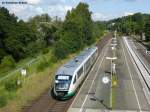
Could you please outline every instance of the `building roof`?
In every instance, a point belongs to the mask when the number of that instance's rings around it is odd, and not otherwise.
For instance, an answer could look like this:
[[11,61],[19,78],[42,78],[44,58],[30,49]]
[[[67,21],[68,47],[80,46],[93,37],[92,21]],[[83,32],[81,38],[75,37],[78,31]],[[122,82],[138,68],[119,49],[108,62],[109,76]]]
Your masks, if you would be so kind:
[[60,74],[63,75],[71,75],[72,76],[75,70],[83,63],[85,59],[97,49],[97,47],[93,46],[94,47],[87,48],[83,51],[77,56],[75,57],[71,60],[62,66],[57,70],[56,75]]

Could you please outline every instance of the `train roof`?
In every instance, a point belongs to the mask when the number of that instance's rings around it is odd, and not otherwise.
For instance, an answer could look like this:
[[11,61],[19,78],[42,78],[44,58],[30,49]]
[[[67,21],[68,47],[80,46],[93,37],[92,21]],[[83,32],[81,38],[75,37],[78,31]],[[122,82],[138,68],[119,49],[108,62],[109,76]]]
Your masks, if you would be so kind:
[[94,52],[97,48],[96,46],[92,46],[94,47],[87,48],[83,51],[77,56],[75,57],[71,60],[62,66],[57,70],[56,75],[59,75],[57,74],[62,75],[71,75],[72,76],[75,71],[84,61],[88,56]]

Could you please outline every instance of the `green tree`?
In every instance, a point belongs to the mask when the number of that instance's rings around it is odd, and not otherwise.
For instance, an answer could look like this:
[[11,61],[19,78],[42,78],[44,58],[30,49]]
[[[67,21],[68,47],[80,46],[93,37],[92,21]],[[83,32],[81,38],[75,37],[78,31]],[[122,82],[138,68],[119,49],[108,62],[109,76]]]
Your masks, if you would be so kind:
[[54,24],[50,23],[44,23],[40,24],[40,27],[43,34],[43,38],[45,41],[47,45],[49,45],[53,44],[55,40],[58,40],[54,37],[56,36],[55,33],[57,30],[57,28]]
[[[84,46],[92,44],[94,42],[93,31],[93,23],[91,17],[91,13],[88,8],[88,5],[85,3],[79,3],[77,7],[75,9],[71,9],[73,10],[67,12],[66,18],[63,24],[62,25],[62,29],[59,31],[60,41],[56,43],[54,51],[56,49],[55,54],[59,56],[56,57],[61,57],[61,58],[65,57],[66,54],[74,52],[80,49]],[[66,51],[63,51],[64,50]]]
[[[23,21],[24,20],[18,20],[18,19],[14,14],[10,14],[8,10],[6,8],[2,7],[0,7],[0,43],[0,55],[1,53],[0,59],[1,59],[5,56],[10,54],[11,55],[12,55],[15,60],[18,61],[23,58],[30,56],[37,53],[38,52],[40,52],[42,48],[43,48],[45,44],[44,45],[44,40],[40,34],[38,32],[36,28],[37,27],[31,27],[32,25]],[[42,15],[40,19],[42,18],[42,22],[45,21],[51,21],[51,18],[46,14],[44,15]]]
[[52,19],[51,18],[46,12],[45,14],[39,15],[34,16],[34,17],[29,19],[30,24],[31,23],[35,23],[38,24],[39,22],[43,23],[41,22],[51,22]]
[[64,31],[62,37],[61,35],[61,39],[65,42],[66,42],[67,47],[69,52],[74,52],[78,50],[83,47],[83,42],[81,36],[81,32],[78,26],[79,25],[71,21],[65,21],[63,27]]
[[138,34],[142,34],[144,27],[144,18],[142,14],[141,13],[137,13],[132,16],[132,21],[136,23],[135,28],[136,33]]
[[148,14],[135,13],[134,15],[130,15],[128,16],[122,17],[108,21],[108,24],[116,23],[115,24],[112,28],[112,26],[110,27],[109,25],[109,29],[117,30],[118,31],[125,34],[132,34],[141,35],[143,33],[144,29],[144,25],[147,20],[148,22],[148,17],[149,19],[150,15]]
[[67,42],[65,42],[61,40],[57,42],[56,41],[53,52],[54,56],[55,58],[55,55],[58,59],[62,59],[66,57],[69,53],[66,43]]
[[147,21],[144,28],[145,35],[146,37],[146,41],[150,41],[150,21]]
[[73,21],[73,22],[77,23],[77,24],[79,28],[81,33],[81,37],[84,44],[85,43],[87,45],[89,45],[93,43],[94,41],[94,39],[92,35],[93,29],[93,24],[91,16],[92,13],[89,11],[89,7],[88,4],[80,2],[76,8],[74,10],[73,8],[71,12],[67,14],[66,21],[69,20]]
[[14,68],[15,66],[15,62],[12,56],[10,54],[9,56],[5,56],[2,60],[1,62],[1,66],[6,66],[10,68]]
[[93,23],[93,36],[94,38],[98,38],[102,36],[104,32],[104,31],[106,28],[106,26],[104,22],[97,21]]

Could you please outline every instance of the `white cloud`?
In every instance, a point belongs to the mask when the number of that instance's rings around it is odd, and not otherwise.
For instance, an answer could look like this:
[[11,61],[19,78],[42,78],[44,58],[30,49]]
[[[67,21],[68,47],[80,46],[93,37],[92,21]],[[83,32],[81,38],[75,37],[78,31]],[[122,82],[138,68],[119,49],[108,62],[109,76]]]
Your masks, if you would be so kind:
[[98,13],[97,12],[92,14],[92,19],[95,21],[99,20],[103,21],[104,20],[108,20],[115,17],[116,16],[110,15],[112,14],[108,14]]
[[24,0],[29,3],[27,4],[37,4],[41,2],[41,0]]
[[[47,0],[47,4],[48,3],[51,5],[55,5],[62,4],[66,2],[66,0]],[[43,2],[45,2],[44,0]]]
[[130,12],[120,13],[115,14],[107,13],[101,13],[97,12],[92,14],[92,19],[95,21],[100,20],[101,21],[105,21],[110,20],[116,18],[117,18],[124,16],[131,15],[135,14]]
[[[28,20],[28,18],[32,17],[38,14],[39,15],[43,13],[48,13],[52,18],[56,16],[61,17],[63,19],[64,19],[66,14],[68,10],[70,10],[74,7],[80,2],[78,1],[83,1],[81,0],[75,0],[69,1],[70,2],[72,3],[69,3],[68,4],[68,0],[24,0],[22,1],[26,1],[30,4],[22,5],[9,5],[5,6],[11,11],[9,12],[13,13],[21,19]],[[104,13],[98,12],[94,12],[92,15],[93,20],[109,20],[114,18],[124,16],[131,15],[134,13],[130,12],[126,12],[117,14]],[[116,1],[120,1],[118,0],[113,0]],[[19,0],[21,1],[23,0]]]
[[124,16],[133,15],[135,13],[131,12],[126,12],[125,11]]
[[39,14],[40,14],[44,13],[43,9],[41,7],[37,7],[36,10]]
[[72,7],[71,6],[63,5],[59,5],[61,4],[57,5],[52,5],[48,7],[47,11],[49,15],[53,17],[58,16],[62,18],[63,19],[64,19],[67,12],[67,11],[72,9]]
[[[14,13],[15,15],[19,17],[19,19],[22,19],[26,21],[30,18],[36,15],[39,15],[44,13],[48,13],[52,18],[56,16],[61,17],[63,19],[64,19],[67,12],[67,11],[72,9],[72,6],[64,4],[62,2],[65,2],[65,0],[58,0],[61,1],[61,3],[60,3],[54,4],[53,5],[49,3],[50,4],[46,4],[46,5],[41,2],[41,0],[25,0],[31,3],[33,4],[19,5],[10,5],[4,6],[9,9],[10,13]],[[45,2],[47,3],[46,0]],[[55,0],[51,0],[53,1]],[[36,3],[38,4],[35,4]]]
[[100,13],[93,13],[92,16],[93,20],[101,20],[103,17],[104,16]]
[[11,10],[8,10],[12,13],[18,14],[19,13],[23,12],[27,7],[28,6],[18,5],[12,5],[9,9]]
[[70,6],[66,6],[64,7],[65,11],[66,13],[67,11],[72,9],[72,7]]

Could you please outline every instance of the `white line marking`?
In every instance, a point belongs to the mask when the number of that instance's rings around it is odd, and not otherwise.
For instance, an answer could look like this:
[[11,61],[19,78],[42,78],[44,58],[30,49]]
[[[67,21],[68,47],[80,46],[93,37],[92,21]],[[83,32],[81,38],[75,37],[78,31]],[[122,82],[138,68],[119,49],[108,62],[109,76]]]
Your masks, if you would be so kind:
[[[90,76],[91,70],[89,74],[89,75],[88,75],[80,88],[77,94],[69,108],[72,107],[72,106],[78,97],[81,91],[85,84],[85,83],[89,77]],[[100,56],[101,58],[102,53],[100,53],[99,57],[98,58],[93,67],[94,68],[96,64],[99,60]],[[103,50],[101,52],[105,49],[106,48],[108,44],[103,48]],[[109,43],[112,41],[110,40],[108,43]]]
[[98,69],[97,68],[96,74],[93,80],[87,95],[86,96],[83,103],[82,104],[81,108],[80,108],[79,112],[82,112],[84,106],[89,94],[91,90],[95,80],[98,74],[98,72],[102,64],[102,63],[105,58],[105,56],[107,52],[108,48],[107,48],[103,56]]
[[122,47],[125,58],[125,61],[129,72],[132,84],[132,88],[133,87],[136,98],[137,102],[140,112],[142,112],[141,108],[137,94],[134,84],[131,72],[129,66],[129,64],[127,62],[127,56],[126,58],[125,52],[123,48],[123,43],[121,42]]

